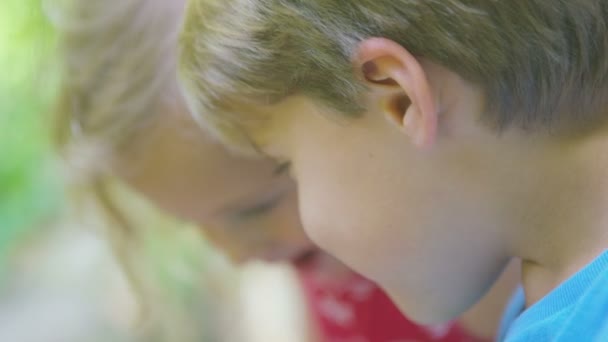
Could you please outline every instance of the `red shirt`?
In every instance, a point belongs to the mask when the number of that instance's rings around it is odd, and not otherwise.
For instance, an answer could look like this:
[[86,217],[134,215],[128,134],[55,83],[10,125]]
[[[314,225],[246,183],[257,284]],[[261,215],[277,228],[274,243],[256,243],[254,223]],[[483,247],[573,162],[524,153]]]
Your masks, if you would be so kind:
[[420,326],[406,319],[382,290],[372,282],[360,276],[353,274],[337,284],[330,285],[311,267],[299,268],[300,278],[314,318],[319,329],[323,342],[423,342],[430,341],[453,342],[480,342],[485,340],[470,336],[455,323],[451,323],[432,326]]

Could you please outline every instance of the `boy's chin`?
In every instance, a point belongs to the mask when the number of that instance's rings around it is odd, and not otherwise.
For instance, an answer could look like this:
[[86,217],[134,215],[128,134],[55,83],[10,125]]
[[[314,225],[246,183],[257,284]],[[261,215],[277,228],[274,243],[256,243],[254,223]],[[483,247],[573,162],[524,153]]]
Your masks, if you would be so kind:
[[446,323],[457,318],[469,308],[461,303],[453,303],[446,301],[437,301],[435,296],[430,296],[426,297],[419,295],[406,294],[401,291],[394,292],[394,291],[385,290],[385,291],[402,313],[410,320],[421,325],[430,325]]
[[418,324],[423,325],[431,325],[442,324],[450,321],[458,317],[461,313],[455,314],[448,314],[443,310],[446,308],[416,307],[404,306],[399,301],[395,300],[393,301],[403,314],[410,320]]

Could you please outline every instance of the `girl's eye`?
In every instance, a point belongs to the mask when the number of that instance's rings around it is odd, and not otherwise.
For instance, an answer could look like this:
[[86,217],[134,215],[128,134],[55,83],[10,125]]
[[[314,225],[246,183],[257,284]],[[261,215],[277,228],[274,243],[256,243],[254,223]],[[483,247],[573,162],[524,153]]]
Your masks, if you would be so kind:
[[277,207],[283,198],[283,194],[279,194],[281,195],[276,196],[269,200],[244,209],[238,211],[231,215],[233,219],[241,221],[246,220],[253,219],[263,215],[267,214]]

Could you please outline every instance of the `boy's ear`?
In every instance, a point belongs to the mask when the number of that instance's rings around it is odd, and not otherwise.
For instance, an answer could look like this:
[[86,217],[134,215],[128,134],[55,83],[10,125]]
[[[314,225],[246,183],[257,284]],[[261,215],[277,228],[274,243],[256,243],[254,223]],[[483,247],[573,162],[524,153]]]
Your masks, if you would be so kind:
[[433,93],[425,71],[419,61],[408,51],[396,42],[383,38],[370,38],[360,43],[354,63],[356,68],[372,91],[372,99],[388,120],[410,137],[412,142],[419,147],[430,147],[436,139],[438,120],[437,96]]

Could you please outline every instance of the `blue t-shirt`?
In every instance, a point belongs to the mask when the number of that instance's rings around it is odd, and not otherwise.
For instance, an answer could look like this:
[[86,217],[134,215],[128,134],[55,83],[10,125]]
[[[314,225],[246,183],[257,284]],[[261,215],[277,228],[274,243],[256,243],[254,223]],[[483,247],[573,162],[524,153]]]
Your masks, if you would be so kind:
[[592,262],[563,283],[525,311],[525,296],[522,288],[518,289],[506,309],[499,335],[499,341],[510,342],[541,342],[545,341],[568,342],[601,342],[608,341],[608,249]]

